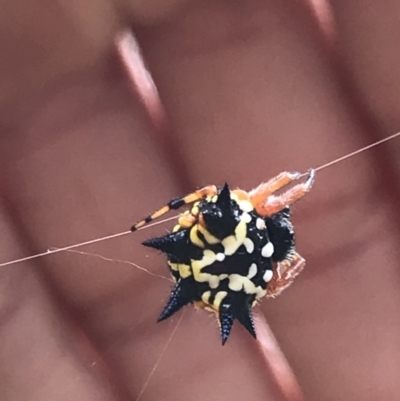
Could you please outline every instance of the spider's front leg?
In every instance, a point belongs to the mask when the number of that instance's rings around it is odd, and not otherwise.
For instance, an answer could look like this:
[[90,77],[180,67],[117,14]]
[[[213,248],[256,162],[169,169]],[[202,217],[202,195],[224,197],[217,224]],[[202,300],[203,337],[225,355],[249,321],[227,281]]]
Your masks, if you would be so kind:
[[218,191],[215,185],[211,185],[202,188],[191,193],[185,196],[186,197],[172,199],[169,203],[150,215],[136,223],[131,227],[131,231],[133,232],[144,226],[149,223],[167,213],[171,210],[176,210],[187,204],[195,202],[208,196],[217,195]]
[[298,172],[283,172],[269,180],[265,183],[260,184],[259,186],[249,192],[249,196],[251,201],[254,206],[261,203],[269,196],[280,189],[287,185],[293,181],[298,179],[302,174]]
[[271,195],[261,202],[255,205],[256,210],[261,216],[266,217],[270,217],[275,214],[302,198],[307,192],[309,192],[313,184],[315,177],[315,170],[310,169],[308,176],[305,182],[300,184],[296,185],[287,191],[282,194],[277,196]]
[[305,263],[305,259],[301,257],[298,253],[295,253],[289,258],[277,263],[276,269],[274,271],[273,276],[271,280],[268,284],[266,296],[270,298],[276,297],[284,290],[292,284],[294,280],[297,276],[304,269]]

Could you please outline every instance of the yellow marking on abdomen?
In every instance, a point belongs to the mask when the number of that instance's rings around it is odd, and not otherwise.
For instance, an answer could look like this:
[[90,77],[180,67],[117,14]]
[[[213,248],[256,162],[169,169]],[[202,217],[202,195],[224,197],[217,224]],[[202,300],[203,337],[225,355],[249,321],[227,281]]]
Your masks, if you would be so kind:
[[209,300],[211,295],[211,291],[207,291],[205,292],[201,295],[202,301],[206,304],[210,304]]
[[178,265],[179,269],[179,274],[181,278],[186,278],[192,275],[191,270],[191,269],[189,265],[184,264],[180,264]]
[[217,275],[208,273],[203,273],[202,270],[205,267],[215,263],[216,259],[216,255],[213,251],[209,250],[204,250],[203,254],[203,258],[200,260],[191,260],[191,265],[194,278],[197,282],[208,282],[210,287],[210,288],[214,289],[218,287],[221,280],[227,279],[228,275],[226,274]]
[[201,248],[205,248],[205,245],[203,241],[198,237],[197,228],[198,226],[196,225],[192,227],[192,228],[190,231],[190,239],[193,244]]
[[208,244],[216,244],[221,242],[219,239],[214,236],[204,227],[200,225],[197,225],[198,231],[202,233],[206,240]]
[[242,244],[247,234],[247,227],[246,222],[242,220],[236,227],[234,235],[229,236],[222,240],[222,245],[224,246],[225,250],[225,255],[230,256],[228,255],[233,255]]
[[203,282],[208,281],[206,277],[210,274],[206,273],[202,273],[201,270],[205,267],[210,265],[214,263],[216,259],[216,255],[213,251],[209,250],[204,250],[203,254],[203,258],[200,260],[192,260],[191,262],[193,273],[195,280],[199,282]]
[[219,311],[221,303],[225,297],[226,297],[228,293],[225,291],[219,291],[215,296],[214,300],[213,305],[217,311],[218,309]]
[[266,291],[259,286],[256,287],[254,283],[246,277],[242,276],[238,274],[231,274],[229,277],[229,288],[233,291],[238,292],[244,290],[245,293],[251,295],[255,294],[257,299],[258,299],[266,295]]
[[179,267],[178,263],[173,263],[168,261],[168,265],[170,266],[171,270],[175,271],[179,271]]

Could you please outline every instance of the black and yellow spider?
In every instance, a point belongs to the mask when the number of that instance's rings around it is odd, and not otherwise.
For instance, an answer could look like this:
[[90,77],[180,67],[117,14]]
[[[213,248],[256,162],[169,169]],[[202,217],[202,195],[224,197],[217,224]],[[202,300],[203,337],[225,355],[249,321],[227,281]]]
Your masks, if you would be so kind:
[[228,339],[234,320],[238,320],[252,336],[256,337],[252,313],[252,309],[263,296],[275,297],[291,284],[304,267],[305,261],[295,250],[295,244],[293,227],[290,221],[290,205],[304,196],[310,189],[314,181],[315,171],[311,169],[305,182],[296,185],[278,196],[273,194],[300,177],[300,173],[284,172],[249,192],[238,189],[230,190],[226,183],[220,190],[213,186],[204,187],[182,198],[173,199],[164,207],[135,224],[130,230],[136,230],[173,209],[178,209],[187,204],[192,204],[192,208],[182,214],[172,232],[162,237],[146,240],[143,244],[161,251],[167,254],[169,268],[176,283],[169,300],[158,321],[167,319],[184,306],[192,302],[197,307],[216,313],[220,327],[222,344]]

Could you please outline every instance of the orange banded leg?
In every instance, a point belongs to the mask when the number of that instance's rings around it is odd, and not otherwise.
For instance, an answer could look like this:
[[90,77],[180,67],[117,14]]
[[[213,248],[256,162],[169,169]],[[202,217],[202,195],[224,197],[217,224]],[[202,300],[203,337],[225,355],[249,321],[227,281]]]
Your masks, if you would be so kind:
[[257,205],[261,203],[269,196],[278,190],[282,188],[287,185],[293,181],[298,179],[302,174],[298,172],[283,172],[264,183],[260,184],[258,187],[249,192],[250,199],[253,205]]
[[255,206],[256,210],[261,216],[265,217],[269,217],[273,215],[302,198],[311,188],[313,184],[315,177],[315,171],[312,169],[310,169],[308,176],[305,182],[300,184],[296,185],[287,191],[282,194],[278,196],[270,196],[266,201]]
[[172,199],[169,203],[158,210],[152,214],[141,220],[132,226],[131,229],[132,232],[137,230],[142,227],[172,210],[176,210],[180,208],[186,204],[189,204],[206,197],[216,195],[218,191],[215,185],[211,185],[200,189],[192,193],[185,196],[186,197]]
[[284,290],[292,284],[294,280],[300,272],[304,269],[305,263],[305,259],[301,257],[298,253],[294,253],[290,258],[277,263],[277,265],[272,278],[268,284],[266,297],[276,297]]

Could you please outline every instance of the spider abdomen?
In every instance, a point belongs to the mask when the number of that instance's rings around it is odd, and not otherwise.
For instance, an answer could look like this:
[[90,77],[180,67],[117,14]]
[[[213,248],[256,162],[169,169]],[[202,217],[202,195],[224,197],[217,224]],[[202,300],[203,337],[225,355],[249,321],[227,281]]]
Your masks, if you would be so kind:
[[[270,238],[277,237],[279,241],[285,233],[285,227],[282,233],[278,223],[279,216],[273,219],[261,217],[248,200],[240,200],[226,186],[217,197],[207,198],[194,204],[192,208],[174,229],[172,233],[159,238],[148,240],[144,244],[160,250],[167,254],[168,264],[176,283],[170,299],[160,319],[165,320],[187,303],[193,303],[198,307],[213,311],[220,317],[224,314],[231,314],[232,319],[225,317],[224,321],[230,322],[237,318],[251,334],[255,335],[251,314],[251,308],[259,300],[266,295],[268,283],[273,277],[275,247],[276,245],[280,255],[289,253],[286,245],[274,244]],[[287,243],[288,247],[294,247],[292,236]],[[270,229],[277,231],[271,237]],[[229,331],[225,326],[224,333]],[[289,218],[282,214],[282,218]]]

